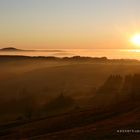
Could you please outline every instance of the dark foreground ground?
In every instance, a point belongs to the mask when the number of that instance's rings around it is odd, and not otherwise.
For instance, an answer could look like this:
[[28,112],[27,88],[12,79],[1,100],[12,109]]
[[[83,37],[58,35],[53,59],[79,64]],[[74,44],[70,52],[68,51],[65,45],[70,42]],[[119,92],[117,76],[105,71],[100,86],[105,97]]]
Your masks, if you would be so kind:
[[0,127],[0,139],[30,139],[37,140],[35,139],[58,140],[111,140],[130,140],[134,139],[135,140],[139,140],[140,136],[140,133],[120,133],[116,131],[119,130],[133,130],[131,129],[139,130],[140,122],[140,108],[135,108],[137,107],[131,108],[121,109],[121,106],[116,106],[118,107],[107,109],[109,110],[101,110],[99,111],[91,109],[87,110],[73,112],[66,114],[62,114],[58,116],[55,116],[47,118],[43,118],[38,120],[34,120],[26,122],[17,122],[1,126]]

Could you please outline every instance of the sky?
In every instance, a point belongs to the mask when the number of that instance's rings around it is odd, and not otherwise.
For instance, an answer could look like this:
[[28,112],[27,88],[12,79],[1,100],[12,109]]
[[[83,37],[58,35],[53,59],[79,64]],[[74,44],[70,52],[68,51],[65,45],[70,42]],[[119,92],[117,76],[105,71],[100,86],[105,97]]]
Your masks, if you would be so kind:
[[140,10],[139,6],[140,4],[140,0],[0,0],[0,47],[13,47],[29,49],[80,49],[125,49],[135,47],[129,41],[131,37],[135,34],[140,32]]

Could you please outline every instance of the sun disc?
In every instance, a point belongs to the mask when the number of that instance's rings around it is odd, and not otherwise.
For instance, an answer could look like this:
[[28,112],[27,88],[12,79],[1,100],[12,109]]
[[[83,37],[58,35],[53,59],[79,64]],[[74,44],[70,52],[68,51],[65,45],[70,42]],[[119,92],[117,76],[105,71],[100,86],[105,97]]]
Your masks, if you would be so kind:
[[134,45],[139,46],[140,46],[140,34],[136,34],[138,35],[134,35],[131,39],[131,41]]

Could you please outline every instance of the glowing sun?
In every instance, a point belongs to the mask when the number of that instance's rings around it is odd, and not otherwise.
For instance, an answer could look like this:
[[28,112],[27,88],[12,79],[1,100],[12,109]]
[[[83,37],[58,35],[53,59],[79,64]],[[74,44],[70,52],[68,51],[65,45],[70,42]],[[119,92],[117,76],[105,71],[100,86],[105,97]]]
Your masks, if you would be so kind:
[[139,46],[140,48],[140,34],[135,34],[137,35],[132,36],[131,41],[135,46]]

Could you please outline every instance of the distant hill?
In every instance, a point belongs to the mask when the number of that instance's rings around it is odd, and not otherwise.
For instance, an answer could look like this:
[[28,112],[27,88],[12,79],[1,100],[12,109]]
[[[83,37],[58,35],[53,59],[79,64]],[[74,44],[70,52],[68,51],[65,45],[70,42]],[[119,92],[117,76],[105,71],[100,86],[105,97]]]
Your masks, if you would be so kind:
[[12,47],[8,47],[0,49],[0,51],[23,51],[23,50]]
[[[31,50],[33,49],[29,50],[31,49],[27,50],[23,49],[18,49],[14,47],[4,47],[6,48],[1,48],[0,51],[26,51],[31,52],[35,51],[40,52],[53,52],[62,53],[63,52],[64,53],[66,51],[60,50],[48,50],[50,49],[46,50]],[[59,54],[61,55],[63,54]]]
[[[106,57],[89,57],[77,56],[67,57],[63,57],[47,56],[32,56],[16,55],[0,55],[0,61],[4,61],[11,60],[9,61],[22,60],[47,60],[60,61],[64,62],[62,61],[69,62],[67,61],[71,62],[69,61],[76,62],[86,62],[101,63],[106,63],[113,64],[111,63],[118,64],[140,64],[140,60],[132,59],[109,59]],[[0,49],[0,51],[31,51],[32,53],[32,50],[22,50],[14,48],[13,49],[3,48],[4,49]]]

